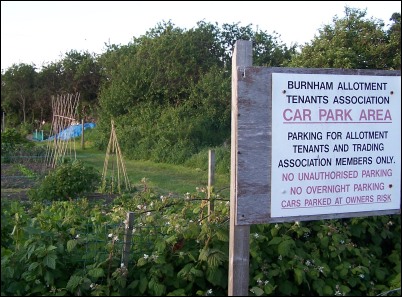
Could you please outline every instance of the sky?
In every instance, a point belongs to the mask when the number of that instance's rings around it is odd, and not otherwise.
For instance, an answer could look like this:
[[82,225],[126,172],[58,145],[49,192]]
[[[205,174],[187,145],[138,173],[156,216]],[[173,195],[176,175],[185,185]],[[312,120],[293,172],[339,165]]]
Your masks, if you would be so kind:
[[367,10],[367,17],[382,20],[387,26],[392,13],[401,11],[401,1],[1,1],[1,70],[5,70],[14,64],[34,64],[39,69],[44,64],[62,60],[66,53],[72,50],[101,54],[106,50],[105,44],[128,45],[134,37],[140,37],[160,23],[170,21],[177,27],[188,30],[197,27],[197,22],[202,21],[219,24],[220,29],[223,24],[238,24],[242,26],[252,25],[253,30],[261,30],[270,34],[279,33],[280,41],[288,45],[310,43],[324,25],[332,24],[335,16],[343,19],[345,6]]

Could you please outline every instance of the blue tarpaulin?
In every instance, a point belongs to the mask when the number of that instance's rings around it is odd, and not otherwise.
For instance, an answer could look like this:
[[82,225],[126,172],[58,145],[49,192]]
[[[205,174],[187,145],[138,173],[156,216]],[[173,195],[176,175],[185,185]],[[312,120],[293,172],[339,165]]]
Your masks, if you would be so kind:
[[[60,132],[56,135],[54,135],[48,138],[48,140],[53,140],[56,136],[56,139],[65,140],[66,140],[80,136],[81,136],[82,132],[82,124],[76,124],[78,125],[73,125],[68,127]],[[84,130],[93,128],[96,126],[95,123],[84,123]]]

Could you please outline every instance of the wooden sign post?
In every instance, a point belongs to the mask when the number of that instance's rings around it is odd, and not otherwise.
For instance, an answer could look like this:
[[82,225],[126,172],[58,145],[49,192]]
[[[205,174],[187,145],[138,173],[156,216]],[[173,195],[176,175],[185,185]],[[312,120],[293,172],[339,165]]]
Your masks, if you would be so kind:
[[232,120],[231,125],[231,172],[230,195],[230,228],[229,251],[229,261],[228,296],[248,296],[249,272],[249,244],[250,226],[246,225],[240,226],[236,224],[238,187],[237,186],[238,162],[238,132],[237,119],[239,115],[237,100],[237,85],[238,77],[242,73],[238,71],[238,67],[252,66],[252,41],[247,41],[239,40],[236,43],[232,59],[232,107],[231,116]]
[[248,295],[249,261],[249,225],[264,223],[299,221],[399,214],[401,201],[401,82],[400,71],[269,67],[252,67],[252,41],[237,41],[233,57],[232,82],[231,183],[230,206],[229,295]]

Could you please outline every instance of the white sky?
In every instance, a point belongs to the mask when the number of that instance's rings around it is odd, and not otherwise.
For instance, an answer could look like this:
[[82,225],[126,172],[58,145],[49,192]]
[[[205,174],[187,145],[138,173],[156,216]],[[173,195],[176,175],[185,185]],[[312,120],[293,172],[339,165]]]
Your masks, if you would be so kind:
[[367,17],[383,20],[387,25],[393,12],[401,12],[401,1],[209,1],[1,1],[1,69],[4,70],[14,63],[34,64],[38,67],[45,63],[61,60],[66,52],[74,50],[100,54],[105,50],[105,43],[127,45],[135,37],[139,37],[163,21],[169,21],[183,29],[190,29],[197,26],[197,22],[202,20],[213,23],[217,22],[219,27],[225,23],[239,23],[240,27],[252,24],[254,30],[259,29],[273,35],[274,31],[281,35],[280,40],[288,45],[295,43],[303,44],[311,41],[323,25],[332,24],[334,15],[343,18],[345,5],[354,8],[367,9]]

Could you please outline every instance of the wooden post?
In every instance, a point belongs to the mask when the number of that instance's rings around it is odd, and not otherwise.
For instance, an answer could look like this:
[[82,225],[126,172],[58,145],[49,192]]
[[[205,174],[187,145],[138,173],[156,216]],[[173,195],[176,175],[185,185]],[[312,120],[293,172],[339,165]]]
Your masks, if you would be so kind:
[[130,250],[132,238],[132,234],[134,223],[134,212],[128,212],[127,215],[125,223],[125,232],[123,245],[122,262],[127,269],[128,265]]
[[211,200],[211,197],[212,189],[214,185],[215,162],[215,154],[214,150],[209,150],[209,155],[208,174],[208,220],[210,220],[210,217],[212,213],[214,210],[214,201]]
[[5,130],[5,112],[3,112],[2,119],[2,132],[6,131]]
[[236,225],[237,203],[237,157],[238,153],[237,140],[237,120],[239,116],[238,112],[237,95],[237,84],[238,74],[237,67],[246,66],[252,66],[252,41],[238,40],[236,42],[232,58],[232,111],[231,116],[232,120],[231,133],[231,171],[230,194],[230,227],[229,250],[229,264],[228,287],[228,296],[248,296],[249,278],[249,247],[250,225]]
[[82,119],[82,128],[81,143],[81,148],[84,149],[84,119]]

